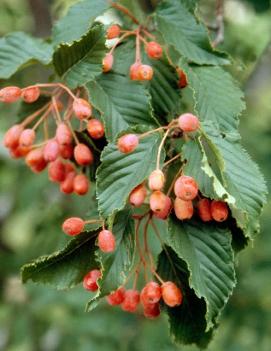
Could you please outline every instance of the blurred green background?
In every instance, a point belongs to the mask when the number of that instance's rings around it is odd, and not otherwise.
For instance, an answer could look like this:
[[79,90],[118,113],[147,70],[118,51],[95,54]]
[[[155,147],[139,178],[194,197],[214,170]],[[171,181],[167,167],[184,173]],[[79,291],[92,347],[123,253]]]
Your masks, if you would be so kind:
[[[60,225],[64,217],[70,213],[82,215],[90,208],[89,200],[84,198],[68,197],[59,194],[54,184],[48,183],[46,174],[34,175],[24,166],[23,161],[11,161],[1,144],[0,149],[0,344],[0,350],[11,351],[83,351],[87,350],[108,351],[146,351],[153,350],[162,351],[185,350],[194,351],[195,347],[179,347],[172,345],[168,333],[166,321],[163,317],[156,321],[147,321],[140,316],[130,315],[103,305],[89,314],[84,313],[84,304],[90,296],[80,287],[66,292],[57,292],[48,287],[31,285],[21,286],[19,271],[21,265],[40,255],[50,253],[62,245],[66,238],[61,234]],[[265,176],[270,192],[271,188],[271,5],[269,0],[225,0],[225,42],[220,46],[231,53],[235,65],[230,69],[245,91],[248,108],[241,120],[241,131],[244,144],[253,158],[257,161]],[[264,211],[262,219],[262,233],[251,247],[237,257],[237,267],[238,285],[221,319],[221,325],[208,350],[217,351],[271,351],[271,345],[271,215],[271,197]],[[34,0],[0,0],[0,37],[11,31],[23,30],[38,36],[46,36],[50,34],[51,23],[75,0],[58,0],[54,1]],[[24,71],[12,79],[12,83],[24,85],[45,78],[43,70],[38,66]],[[16,120],[14,110],[0,106],[0,136],[1,140],[5,130]],[[199,12],[210,25],[214,23],[215,0],[204,0],[200,2]]]

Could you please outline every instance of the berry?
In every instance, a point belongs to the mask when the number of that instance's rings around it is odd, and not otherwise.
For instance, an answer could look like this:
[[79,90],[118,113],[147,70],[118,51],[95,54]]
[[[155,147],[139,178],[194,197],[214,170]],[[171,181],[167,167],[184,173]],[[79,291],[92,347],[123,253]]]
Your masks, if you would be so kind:
[[153,70],[151,66],[147,65],[140,65],[138,69],[138,80],[144,81],[148,81],[152,79],[153,77]]
[[114,292],[107,296],[106,299],[109,305],[113,306],[122,304],[125,298],[125,289],[122,287],[121,287]]
[[122,310],[126,311],[127,312],[131,312],[131,313],[135,312],[140,301],[140,295],[138,291],[131,289],[125,291],[124,300],[121,306]]
[[83,286],[85,290],[89,291],[94,292],[98,290],[97,280],[101,277],[101,273],[100,270],[96,269],[94,269],[85,275],[83,281]]
[[16,159],[18,159],[23,157],[31,150],[28,148],[22,148],[19,146],[13,149],[9,149],[9,151],[11,158]]
[[175,183],[174,188],[175,195],[185,201],[192,200],[197,196],[198,192],[198,186],[196,182],[192,177],[183,175],[177,179]]
[[100,121],[96,119],[91,119],[88,121],[87,128],[88,134],[89,134],[91,138],[96,139],[94,140],[102,138],[104,135],[104,127],[101,121]]
[[139,69],[141,65],[142,64],[135,62],[137,63],[132,64],[130,67],[130,79],[133,80],[139,80]]
[[117,38],[120,34],[121,29],[120,29],[119,25],[116,24],[111,26],[107,29],[107,39],[112,39]]
[[205,198],[203,198],[197,203],[197,207],[198,213],[199,216],[202,221],[207,222],[212,220],[211,209],[211,203],[209,199]]
[[149,282],[148,282],[142,290],[140,296],[141,302],[144,306],[149,304],[153,304],[159,302],[162,293],[161,288],[159,284],[153,281]]
[[94,157],[92,151],[84,144],[81,143],[77,145],[76,146],[74,149],[74,158],[78,165],[85,166],[92,164],[94,160]]
[[21,134],[19,140],[19,145],[22,147],[28,147],[32,146],[36,137],[36,134],[34,130],[32,129],[25,129]]
[[65,193],[66,194],[71,194],[74,190],[74,180],[76,176],[76,172],[72,172],[72,171],[67,174],[66,173],[65,179],[61,182],[60,187],[61,192]]
[[54,161],[49,163],[48,170],[49,179],[53,182],[60,182],[64,181],[66,174],[65,170],[65,166],[60,159],[58,159]]
[[106,253],[110,253],[114,251],[115,249],[115,238],[112,232],[104,229],[98,235],[98,245],[101,251]]
[[62,226],[62,229],[64,233],[70,236],[75,236],[79,234],[83,231],[85,223],[81,218],[77,217],[72,217],[65,220]]
[[153,59],[159,59],[161,58],[163,54],[163,50],[161,46],[156,42],[152,41],[153,42],[149,42],[146,47],[146,51],[148,56]]
[[47,164],[46,160],[44,158],[43,148],[38,148],[30,151],[27,155],[25,159],[26,164],[36,173],[38,173],[42,171],[46,168]]
[[66,144],[68,145],[59,145],[59,152],[61,157],[65,159],[71,159],[73,157],[73,153],[74,149],[72,145],[70,144]]
[[16,148],[19,144],[19,139],[23,131],[23,127],[21,125],[15,124],[5,133],[3,142],[6,148]]
[[178,219],[183,220],[192,218],[194,210],[192,201],[186,201],[179,198],[176,198],[174,202],[174,208],[175,214]]
[[117,147],[118,145],[118,150],[123,153],[129,153],[135,150],[139,143],[139,139],[137,135],[133,134],[126,134],[119,138],[118,140]]
[[197,130],[198,130],[200,124],[199,121],[198,117],[197,117],[190,113],[186,113],[179,116],[178,121],[179,128],[184,132],[193,132]]
[[60,150],[58,142],[54,139],[50,139],[46,144],[44,148],[44,159],[48,162],[52,162],[56,160],[58,158]]
[[158,303],[156,303],[152,304],[144,305],[144,315],[146,318],[153,319],[157,318],[160,314],[160,307]]
[[22,92],[20,88],[15,86],[10,86],[0,90],[0,100],[1,102],[10,103],[16,102],[21,96]]
[[89,188],[89,181],[87,177],[83,174],[78,174],[80,175],[76,175],[73,180],[73,191],[78,195],[84,195],[88,192]]
[[109,72],[112,68],[114,62],[114,58],[112,54],[111,53],[107,53],[103,60],[103,72],[105,73]]
[[181,291],[173,282],[169,281],[162,284],[162,297],[166,305],[173,307],[181,305],[183,298],[183,296]]
[[164,174],[161,170],[157,169],[158,170],[154,170],[150,175],[148,181],[149,188],[152,190],[162,190],[163,187],[165,182],[165,178]]
[[157,212],[154,212],[154,216],[158,218],[163,220],[167,218],[171,212],[172,204],[171,200],[169,196],[166,196],[165,201],[164,207],[161,211]]
[[92,108],[88,101],[85,100],[81,98],[75,98],[73,102],[73,110],[77,118],[81,120],[86,119],[90,117],[92,113]]
[[69,145],[71,144],[73,139],[72,134],[69,128],[66,123],[62,122],[57,126],[56,133],[56,139],[60,146],[61,145]]
[[141,184],[134,188],[130,194],[129,201],[131,205],[135,207],[139,207],[144,203],[147,193],[146,186],[145,188],[144,184]]
[[179,78],[179,80],[178,85],[180,89],[181,87],[181,89],[186,87],[188,84],[186,75],[183,71],[182,69],[178,68],[177,71]]
[[152,193],[150,197],[150,206],[151,210],[155,213],[159,213],[163,211],[164,211],[167,206],[168,202],[167,197],[163,192],[159,191],[156,191]]
[[24,102],[29,103],[33,103],[39,99],[40,95],[40,88],[38,87],[30,87],[22,90],[22,97],[24,101]]
[[226,220],[228,217],[229,212],[228,207],[226,203],[221,201],[217,201],[213,200],[211,203],[211,214],[213,219],[218,222],[222,222]]

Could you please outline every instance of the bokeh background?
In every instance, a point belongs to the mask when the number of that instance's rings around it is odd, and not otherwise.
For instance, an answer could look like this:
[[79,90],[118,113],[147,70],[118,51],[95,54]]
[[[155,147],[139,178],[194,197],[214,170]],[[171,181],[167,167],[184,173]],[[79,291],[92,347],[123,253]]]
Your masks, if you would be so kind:
[[[90,296],[80,287],[66,292],[57,292],[48,287],[32,285],[23,286],[20,281],[20,266],[41,255],[50,253],[62,246],[66,238],[60,234],[60,223],[70,212],[84,215],[89,206],[89,199],[63,196],[47,181],[46,174],[34,175],[24,166],[23,162],[11,160],[1,144],[0,152],[0,350],[11,351],[92,351],[153,351],[197,350],[193,347],[177,347],[172,344],[169,337],[166,320],[162,318],[157,321],[147,321],[142,317],[121,312],[102,305],[90,314],[84,313],[84,304]],[[233,58],[233,67],[229,68],[246,93],[247,109],[241,120],[241,132],[245,146],[261,168],[271,192],[271,5],[269,0],[225,0],[225,40],[221,48],[229,51]],[[213,351],[271,351],[271,204],[270,196],[262,218],[262,232],[253,245],[237,257],[237,267],[238,285],[221,319],[221,326],[208,350]],[[51,24],[57,17],[61,15],[74,0],[0,0],[0,37],[11,31],[23,31],[45,37],[50,34]],[[39,65],[24,70],[10,81],[15,84],[25,85],[32,82],[46,79],[46,73]],[[0,105],[0,140],[5,130],[15,121],[15,109]],[[199,11],[208,23],[213,24],[214,18],[215,0],[201,0]]]

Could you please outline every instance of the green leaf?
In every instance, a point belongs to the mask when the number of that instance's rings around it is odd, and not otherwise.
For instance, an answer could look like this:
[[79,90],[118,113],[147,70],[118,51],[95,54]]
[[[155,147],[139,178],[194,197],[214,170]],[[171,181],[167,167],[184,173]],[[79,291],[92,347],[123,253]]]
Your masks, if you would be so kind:
[[111,141],[122,131],[136,125],[146,124],[151,126],[155,126],[156,122],[152,115],[150,100],[150,98],[144,86],[139,83],[131,81],[129,77],[125,77],[121,75],[112,73],[102,74],[97,80],[87,83],[87,88],[89,92],[89,98],[94,107],[100,111],[105,124],[106,134],[107,139]]
[[[120,4],[126,8],[137,18],[140,23],[142,23],[146,20],[147,16],[147,14],[142,7],[139,1],[123,0],[118,0],[119,4]],[[126,16],[125,19],[128,19]],[[119,11],[118,13],[120,13]]]
[[102,73],[102,62],[107,50],[105,43],[106,39],[103,25],[96,25],[89,32],[78,41],[73,42],[71,45],[63,44],[59,46],[53,57],[53,62],[58,75],[62,76],[65,72],[65,76],[64,78],[66,82],[72,89],[85,84],[93,79],[98,75]]
[[83,233],[70,241],[65,248],[48,256],[44,256],[31,263],[27,264],[22,267],[22,281],[25,283],[30,280],[36,283],[44,284],[48,284],[58,289],[66,289],[71,288],[82,282],[84,275],[89,271],[98,267],[98,263],[96,261],[95,250],[96,248],[95,243],[97,231],[89,232]]
[[210,223],[206,224],[198,221],[183,222],[176,219],[176,217],[169,218],[169,234],[167,244],[172,247],[179,257],[185,261],[188,267],[190,273],[189,284],[199,298],[204,298],[207,308],[206,312],[207,330],[213,327],[216,323],[217,319],[229,298],[235,285],[234,258],[231,243],[231,235],[230,231]]
[[15,73],[19,70],[23,68],[27,65],[39,62],[47,66],[51,61],[53,52],[51,45],[40,39],[33,38],[25,33],[19,32],[11,33],[0,39],[0,79],[8,79]]
[[[161,136],[159,133],[155,133],[140,140],[140,142],[138,146],[132,153],[126,154],[119,152],[115,144],[109,144],[104,150],[101,158],[102,162],[97,171],[97,195],[99,206],[99,210],[104,217],[107,217],[114,213],[123,209],[130,193],[136,186],[144,181],[155,168],[158,149],[161,140]],[[162,154],[161,160],[163,163],[164,157]]]
[[61,19],[54,25],[53,30],[52,38],[54,47],[56,47],[60,44],[64,43],[67,44],[71,44],[75,41],[78,41],[81,37],[87,33],[92,26],[96,18],[101,15],[106,11],[109,6],[109,2],[105,0],[93,1],[89,0],[85,0],[79,2],[72,6],[70,8],[66,16]]
[[185,3],[180,0],[166,0],[161,2],[156,13],[156,18],[158,29],[161,33],[165,41],[168,45],[172,45],[179,54],[187,58],[188,60],[198,64],[204,64],[217,65],[229,63],[225,55],[213,50],[210,44],[206,29],[188,10]]

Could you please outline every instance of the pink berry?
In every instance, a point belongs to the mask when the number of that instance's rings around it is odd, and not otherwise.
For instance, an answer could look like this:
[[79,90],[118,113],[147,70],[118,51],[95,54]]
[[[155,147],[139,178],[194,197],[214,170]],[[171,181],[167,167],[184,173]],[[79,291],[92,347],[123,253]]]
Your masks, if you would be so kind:
[[153,42],[149,42],[146,47],[146,51],[148,56],[153,59],[159,59],[161,58],[163,54],[163,50],[161,46],[157,42],[151,41]]
[[98,245],[101,251],[106,253],[110,253],[114,251],[115,249],[115,238],[112,232],[104,229],[104,230],[101,231],[98,236]]
[[60,187],[61,192],[63,192],[65,194],[71,194],[74,190],[74,179],[76,176],[76,172],[72,172],[72,171],[67,174],[66,173],[65,179],[61,182]]
[[181,291],[173,282],[169,281],[162,284],[162,297],[166,305],[170,306],[171,307],[175,307],[181,305],[181,304],[183,300],[183,296]]
[[106,73],[110,71],[111,71],[112,67],[113,67],[114,59],[113,55],[111,53],[107,53],[103,60],[103,72]]
[[64,181],[66,174],[65,170],[65,166],[61,160],[59,159],[49,163],[48,170],[49,179],[53,182],[60,182]]
[[140,301],[140,295],[138,291],[131,289],[127,290],[125,292],[124,300],[121,306],[122,310],[126,311],[127,312],[131,312],[131,313],[135,312]]
[[78,165],[85,166],[92,164],[94,160],[94,156],[92,152],[89,148],[89,147],[84,144],[81,143],[77,145],[76,146],[74,149],[74,158]]
[[158,317],[159,317],[160,313],[160,308],[159,303],[156,303],[152,304],[144,305],[144,315],[145,317],[150,319],[154,319]]
[[10,87],[6,87],[0,90],[0,100],[1,102],[10,103],[16,102],[19,98],[20,99],[22,92],[20,88],[15,86],[8,86]]
[[42,171],[46,168],[47,164],[46,160],[44,159],[43,150],[42,148],[38,148],[30,151],[27,155],[25,159],[26,164],[36,173],[38,173]]
[[165,183],[165,178],[164,174],[161,170],[157,169],[158,170],[154,170],[150,175],[148,181],[149,188],[152,190],[162,190],[163,187]]
[[203,198],[197,203],[197,207],[198,213],[199,216],[202,221],[207,222],[212,220],[211,209],[211,202],[209,199],[205,198]]
[[24,102],[29,103],[33,103],[39,99],[40,95],[40,88],[38,87],[30,87],[22,90],[22,97],[24,101]]
[[59,144],[58,143],[55,139],[50,139],[46,144],[44,148],[44,158],[47,162],[51,162],[55,161],[58,157],[60,152]]
[[89,133],[90,137],[96,140],[97,139],[99,139],[103,137],[105,132],[104,131],[104,127],[101,121],[100,121],[96,119],[90,119],[88,122],[87,127],[88,135]]
[[144,202],[147,195],[147,191],[145,186],[143,185],[145,184],[141,184],[134,188],[130,194],[129,201],[132,206],[136,207],[140,207]]
[[122,304],[125,298],[125,289],[122,287],[121,287],[114,292],[107,296],[106,299],[109,305],[114,306]]
[[120,35],[121,27],[120,29],[119,25],[116,24],[111,26],[107,29],[107,39],[112,39],[116,38]]
[[176,217],[181,220],[184,220],[192,218],[194,210],[192,201],[186,201],[179,198],[176,198],[174,202],[174,209]]
[[36,134],[34,130],[32,129],[25,129],[21,134],[19,140],[19,145],[22,147],[28,147],[32,146],[35,140],[36,136]]
[[61,145],[68,145],[72,144],[73,137],[71,132],[67,124],[63,122],[62,122],[57,126],[56,133],[56,139],[60,146]]
[[85,224],[85,223],[81,218],[77,217],[72,217],[65,220],[62,226],[62,229],[64,233],[70,236],[75,236],[79,234],[83,231]]
[[152,79],[154,73],[152,67],[148,65],[140,65],[138,71],[138,80],[143,81],[148,81]]
[[79,174],[75,176],[73,180],[73,189],[76,194],[81,196],[87,194],[87,193],[89,190],[89,185],[90,187],[89,181],[86,175],[82,174]]
[[134,151],[138,145],[139,143],[139,139],[137,135],[133,134],[128,134],[121,136],[118,140],[118,150],[123,153],[129,153]]
[[167,199],[167,195],[160,191],[155,191],[151,194],[150,199],[150,207],[153,212],[156,213],[162,212],[167,206],[168,201]]
[[5,147],[14,149],[15,148],[19,145],[19,139],[23,131],[23,127],[21,125],[15,124],[5,133],[3,142],[5,146]]
[[153,281],[149,282],[148,282],[142,290],[140,295],[141,303],[144,305],[153,304],[159,302],[160,298],[161,298],[162,292],[161,288],[159,284]]
[[192,200],[197,196],[198,192],[198,186],[196,182],[193,177],[183,175],[177,179],[175,183],[174,188],[175,195],[183,200]]
[[171,211],[172,207],[172,202],[169,196],[166,196],[164,206],[160,211],[153,212],[154,216],[158,218],[163,220],[167,219]]
[[228,207],[226,203],[222,201],[217,201],[213,200],[211,203],[211,214],[213,219],[218,222],[222,222],[226,220],[228,217],[229,212]]
[[98,290],[98,286],[97,281],[101,276],[101,274],[100,270],[96,269],[94,269],[85,275],[83,281],[83,286],[85,290],[89,291],[94,292]]
[[198,117],[190,113],[186,113],[179,116],[178,121],[179,128],[184,132],[193,132],[197,130],[198,130],[200,124],[199,121]]
[[141,65],[142,64],[135,62],[137,63],[132,64],[130,67],[130,78],[131,80],[135,80],[135,81],[139,80],[139,69]]
[[75,98],[73,102],[73,110],[77,118],[81,120],[86,119],[90,117],[92,113],[92,108],[88,101],[85,100],[81,98]]
[[71,159],[73,157],[74,149],[73,145],[71,144],[64,145],[63,143],[63,145],[59,145],[59,152],[61,157],[65,159]]

